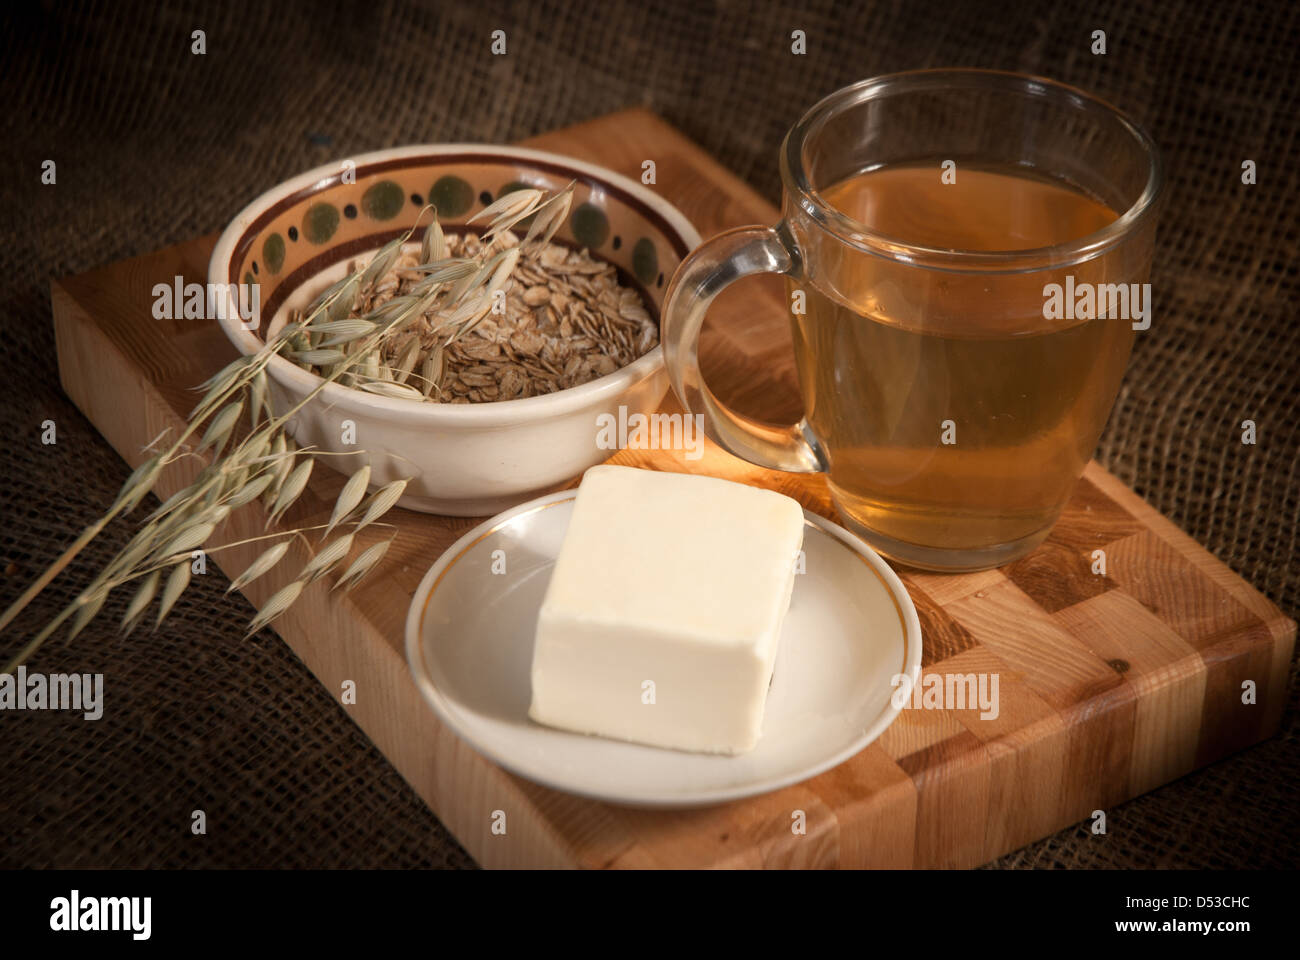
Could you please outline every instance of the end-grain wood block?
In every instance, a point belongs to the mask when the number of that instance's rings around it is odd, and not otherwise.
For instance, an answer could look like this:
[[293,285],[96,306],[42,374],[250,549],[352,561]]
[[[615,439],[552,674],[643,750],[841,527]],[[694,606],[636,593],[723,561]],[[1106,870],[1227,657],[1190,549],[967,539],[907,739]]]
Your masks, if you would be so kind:
[[[977,865],[1275,733],[1280,722],[1296,628],[1271,603],[1099,466],[1092,463],[1052,535],[1039,551],[1002,569],[954,577],[903,570],[923,623],[925,676],[998,676],[997,716],[974,709],[906,709],[881,739],[835,770],[765,796],[700,810],[650,811],[616,807],[558,793],[506,774],[444,729],[419,697],[405,665],[402,621],[424,569],[475,521],[393,512],[400,533],[379,571],[349,595],[330,594],[323,582],[313,585],[275,628],[332,694],[346,678],[357,682],[358,702],[345,708],[473,855],[485,866],[675,867],[695,866],[916,867]],[[192,389],[235,355],[214,322],[152,319],[151,286],[177,276],[203,283],[214,235],[53,283],[51,296],[64,389],[131,466],[142,461],[141,447],[166,427],[178,428],[195,400]],[[635,177],[645,157],[657,158],[659,190],[707,235],[738,224],[776,222],[777,210],[653,114],[634,109],[536,138],[529,143],[596,162]],[[710,314],[701,359],[713,390],[748,414],[778,422],[797,418],[799,405],[784,308],[771,285],[742,284]],[[762,471],[709,445],[697,462],[672,452],[620,452],[613,462],[714,475],[778,489],[825,516],[834,515],[824,478]],[[290,519],[297,524],[325,519],[343,479],[322,469]],[[259,532],[264,518],[255,504],[233,515],[217,536],[228,542]],[[164,497],[191,479],[199,464],[187,460],[173,466],[158,485]],[[252,562],[256,544],[215,555],[227,574]],[[269,575],[243,591],[256,606],[284,583]],[[507,811],[508,834],[491,833],[491,812]],[[1092,573],[1095,549],[1106,553],[1105,574]],[[807,833],[791,831],[793,812],[803,811]],[[1256,686],[1256,702],[1242,701],[1246,682]]]

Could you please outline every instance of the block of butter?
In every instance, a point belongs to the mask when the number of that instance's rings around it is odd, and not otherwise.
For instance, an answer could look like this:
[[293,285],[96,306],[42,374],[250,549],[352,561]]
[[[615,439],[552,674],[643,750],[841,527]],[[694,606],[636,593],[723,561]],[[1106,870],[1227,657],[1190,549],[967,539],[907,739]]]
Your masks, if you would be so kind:
[[783,620],[790,602],[804,522],[801,506],[785,495],[715,478],[612,466],[596,466],[585,473],[539,615],[532,669],[531,719],[562,729],[689,751],[735,755],[752,749],[758,742]]

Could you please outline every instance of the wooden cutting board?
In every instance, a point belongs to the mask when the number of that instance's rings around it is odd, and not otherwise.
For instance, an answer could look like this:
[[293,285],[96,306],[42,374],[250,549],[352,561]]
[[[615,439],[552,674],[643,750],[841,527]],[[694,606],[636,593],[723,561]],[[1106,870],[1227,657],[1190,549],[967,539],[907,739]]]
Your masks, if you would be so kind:
[[[382,568],[350,595],[328,594],[325,582],[314,585],[274,627],[334,696],[354,680],[357,700],[344,708],[483,866],[681,867],[691,866],[973,867],[1274,734],[1280,724],[1296,623],[1094,462],[1049,540],[1028,558],[1001,569],[970,575],[904,574],[923,623],[925,673],[1000,675],[1000,715],[981,721],[976,710],[907,709],[877,742],[833,771],[762,797],[701,810],[668,812],[627,809],[565,795],[508,775],[444,729],[419,696],[404,662],[403,625],[408,603],[427,566],[476,521],[393,512],[401,531]],[[235,355],[214,322],[153,320],[151,288],[178,275],[203,284],[213,235],[51,284],[61,378],[66,392],[133,467],[163,427],[178,427],[196,399],[191,390]],[[632,109],[527,141],[638,177],[644,159],[657,161],[657,189],[691,218],[704,236],[741,223],[775,223],[778,211],[682,135],[649,112]],[[728,290],[711,315],[702,348],[706,375],[718,394],[746,413],[788,423],[800,415],[781,285],[758,279]],[[620,453],[613,461],[719,475],[778,488],[828,517],[833,514],[824,479],[760,471],[710,447],[702,460],[688,461],[670,452]],[[342,479],[320,469],[291,520],[295,525],[324,521]],[[261,532],[260,505],[232,516],[216,539],[232,541]],[[165,497],[193,478],[197,462],[170,467],[157,489]],[[257,544],[215,556],[228,575],[251,563]],[[286,582],[272,574],[244,590],[255,606]],[[1105,575],[1091,572],[1096,548],[1106,551]],[[806,833],[791,830],[795,810],[805,812]],[[498,809],[506,813],[504,836],[491,830]],[[1251,684],[1255,702],[1243,703],[1243,686]],[[286,560],[280,578],[298,566]]]

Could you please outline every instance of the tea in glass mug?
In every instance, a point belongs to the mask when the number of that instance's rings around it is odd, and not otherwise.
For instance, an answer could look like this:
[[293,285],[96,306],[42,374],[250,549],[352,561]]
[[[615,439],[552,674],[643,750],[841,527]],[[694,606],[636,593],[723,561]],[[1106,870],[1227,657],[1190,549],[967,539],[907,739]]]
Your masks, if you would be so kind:
[[[666,299],[663,336],[666,362],[675,391],[689,411],[703,413],[710,435],[727,450],[764,467],[824,472],[842,520],[886,556],[926,570],[967,571],[1001,565],[1026,554],[1046,538],[1094,450],[1119,388],[1136,332],[1150,324],[1149,272],[1162,176],[1153,142],[1140,128],[1109,106],[1075,89],[1033,77],[979,70],[939,70],[890,75],[843,88],[814,106],[789,133],[782,148],[783,220],[775,227],[746,227],[724,233],[702,245],[679,268]],[[758,424],[729,410],[706,389],[697,365],[697,338],[709,303],[723,287],[739,277],[767,271],[786,274],[796,363],[806,417],[786,428]]]

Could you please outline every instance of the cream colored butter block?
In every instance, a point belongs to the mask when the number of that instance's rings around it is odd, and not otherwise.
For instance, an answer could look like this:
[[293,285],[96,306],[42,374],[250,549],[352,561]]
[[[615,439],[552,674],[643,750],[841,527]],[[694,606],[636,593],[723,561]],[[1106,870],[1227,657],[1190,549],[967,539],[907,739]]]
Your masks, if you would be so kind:
[[533,658],[531,716],[537,722],[563,729],[689,751],[735,754],[750,750],[757,744],[782,625],[790,601],[805,519],[798,503],[785,495],[719,479],[614,466],[596,466],[585,473],[539,617]]

